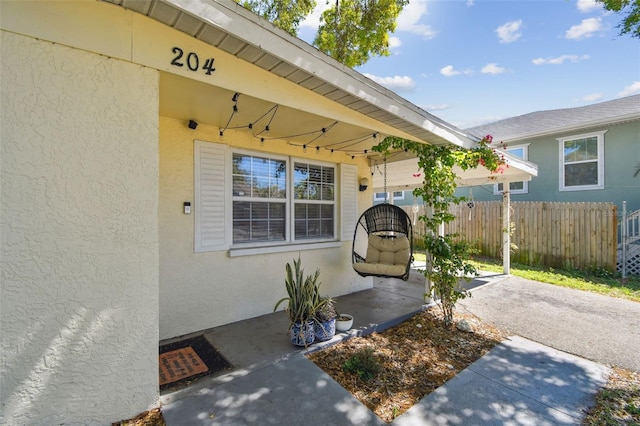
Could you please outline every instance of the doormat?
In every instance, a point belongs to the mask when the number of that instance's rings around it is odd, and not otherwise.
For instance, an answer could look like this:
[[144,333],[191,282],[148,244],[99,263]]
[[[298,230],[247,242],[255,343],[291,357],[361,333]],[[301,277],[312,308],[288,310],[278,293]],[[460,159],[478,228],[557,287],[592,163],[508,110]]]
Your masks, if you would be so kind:
[[176,387],[185,386],[202,377],[226,370],[233,367],[208,341],[203,335],[163,345],[159,349],[159,379],[161,391]]

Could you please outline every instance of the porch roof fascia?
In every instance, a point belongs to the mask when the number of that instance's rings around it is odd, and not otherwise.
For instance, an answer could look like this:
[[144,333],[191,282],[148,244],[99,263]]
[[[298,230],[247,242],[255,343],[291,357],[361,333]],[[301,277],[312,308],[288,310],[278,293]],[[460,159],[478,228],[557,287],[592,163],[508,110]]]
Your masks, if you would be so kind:
[[[463,170],[456,166],[453,171],[457,176],[456,183],[459,187],[476,186],[490,184],[524,181],[529,181],[538,174],[538,168],[536,164],[521,159],[505,151],[501,151],[505,162],[509,167],[502,173],[491,172],[483,166],[473,169]],[[387,191],[411,190],[422,186],[422,178],[412,176],[418,169],[418,161],[416,157],[387,163]],[[379,174],[374,174],[372,181],[373,192],[379,192],[384,191],[383,176]]]
[[[217,48],[221,48],[243,59],[243,53],[247,48],[257,50],[267,56],[269,60],[259,59],[264,63],[270,63],[268,70],[348,107],[397,129],[404,134],[410,134],[419,142],[433,144],[451,144],[467,148],[474,146],[479,139],[436,117],[354,70],[345,66],[312,46],[280,29],[233,1],[222,2],[214,0],[102,0],[140,13],[190,35]],[[290,65],[295,72],[278,72],[278,63]],[[224,46],[233,46],[233,52]],[[233,43],[226,39],[232,37]],[[223,32],[225,37],[218,34]]]

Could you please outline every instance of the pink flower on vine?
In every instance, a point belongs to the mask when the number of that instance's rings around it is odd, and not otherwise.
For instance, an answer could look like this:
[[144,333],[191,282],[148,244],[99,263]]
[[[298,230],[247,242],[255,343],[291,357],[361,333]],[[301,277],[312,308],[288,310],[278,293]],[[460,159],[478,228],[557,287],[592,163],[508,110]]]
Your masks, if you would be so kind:
[[488,134],[487,134],[484,139],[485,139],[489,142],[487,143],[492,143],[493,139],[492,135]]

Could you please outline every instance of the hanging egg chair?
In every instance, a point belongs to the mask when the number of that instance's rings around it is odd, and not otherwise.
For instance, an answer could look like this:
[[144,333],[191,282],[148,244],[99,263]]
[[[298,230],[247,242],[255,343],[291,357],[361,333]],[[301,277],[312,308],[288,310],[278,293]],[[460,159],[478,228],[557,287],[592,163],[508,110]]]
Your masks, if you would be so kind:
[[402,208],[391,204],[384,203],[370,207],[360,217],[355,228],[352,249],[352,266],[357,273],[362,276],[374,276],[378,277],[408,279],[413,258],[413,240],[411,220]]

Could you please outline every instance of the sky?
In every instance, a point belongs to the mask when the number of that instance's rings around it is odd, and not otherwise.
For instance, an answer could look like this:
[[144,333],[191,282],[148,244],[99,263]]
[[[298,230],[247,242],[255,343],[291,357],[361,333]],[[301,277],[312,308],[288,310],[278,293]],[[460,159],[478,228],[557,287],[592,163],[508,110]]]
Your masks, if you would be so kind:
[[[438,117],[462,129],[536,111],[577,107],[640,93],[640,39],[618,35],[621,15],[605,11],[599,3],[588,0],[412,0],[398,18],[396,31],[390,38],[391,56],[374,57],[356,70]],[[309,43],[313,41],[325,0],[318,0],[316,10],[301,25],[298,36]]]

